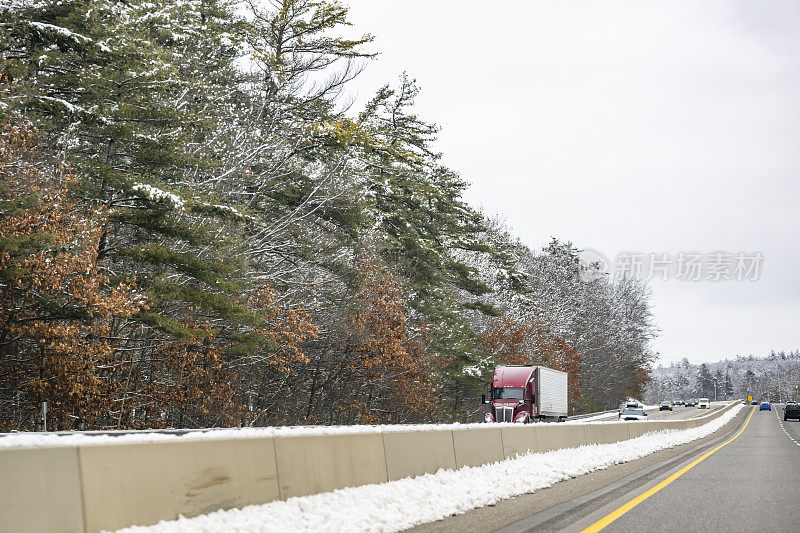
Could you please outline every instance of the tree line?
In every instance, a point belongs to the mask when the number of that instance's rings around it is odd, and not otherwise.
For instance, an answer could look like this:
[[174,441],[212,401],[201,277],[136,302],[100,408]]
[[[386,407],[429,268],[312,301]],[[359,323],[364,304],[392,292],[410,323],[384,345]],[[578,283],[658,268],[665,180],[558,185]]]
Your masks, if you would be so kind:
[[691,364],[685,357],[680,363],[673,363],[666,367],[660,365],[653,370],[651,382],[646,386],[646,398],[653,402],[667,399],[693,397],[716,397],[721,400],[742,399],[752,395],[755,401],[782,401],[800,398],[800,351],[780,351],[772,350],[769,355],[759,357],[752,355],[738,355],[731,359],[711,363]]
[[497,363],[541,363],[571,372],[571,406],[576,411],[614,406],[623,397],[641,395],[654,356],[648,342],[655,336],[647,287],[633,280],[611,280],[580,261],[578,248],[555,239],[541,251],[526,246],[504,226],[463,202],[467,182],[444,164],[433,146],[439,128],[418,115],[413,105],[420,89],[407,73],[383,87],[359,110],[348,110],[345,88],[376,55],[370,34],[352,36],[347,7],[334,0],[289,0],[241,3],[222,0],[92,1],[17,1],[0,8],[0,362],[0,430],[39,428],[41,403],[47,400],[52,429],[69,429],[470,421],[480,419],[480,397]]

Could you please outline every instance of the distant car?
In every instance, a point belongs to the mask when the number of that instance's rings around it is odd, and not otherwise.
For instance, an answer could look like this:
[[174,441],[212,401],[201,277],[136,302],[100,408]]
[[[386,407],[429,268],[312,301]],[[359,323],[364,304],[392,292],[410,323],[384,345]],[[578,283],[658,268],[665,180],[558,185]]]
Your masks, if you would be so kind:
[[673,406],[671,402],[669,401],[662,401],[659,407],[659,411],[666,410],[674,411],[673,410]]
[[643,409],[644,407],[643,405],[638,402],[634,401],[624,402],[620,407],[619,410],[620,414],[623,410],[631,408],[636,409]]
[[708,398],[699,398],[697,402],[697,405],[698,409],[709,409],[710,407],[710,402]]
[[761,402],[759,405],[759,410],[770,410],[771,412],[771,404],[768,402]]
[[622,420],[646,420],[647,414],[642,407],[627,407],[627,406],[620,410],[618,417]]
[[685,405],[685,402],[682,400],[681,399],[677,399],[673,400],[673,402],[674,405],[679,405],[681,406]]
[[690,398],[692,399],[687,400],[685,404],[688,407],[693,407],[697,405],[697,400],[694,398]]
[[784,409],[784,421],[791,419],[796,419],[800,422],[800,405],[796,402],[787,402],[787,403]]

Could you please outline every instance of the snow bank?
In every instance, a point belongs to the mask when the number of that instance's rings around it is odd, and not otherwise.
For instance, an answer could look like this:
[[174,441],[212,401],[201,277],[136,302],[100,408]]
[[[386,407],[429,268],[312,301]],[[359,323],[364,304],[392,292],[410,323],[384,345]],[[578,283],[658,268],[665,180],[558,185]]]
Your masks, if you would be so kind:
[[441,470],[437,473],[380,484],[351,488],[226,511],[221,511],[189,519],[182,518],[147,527],[133,527],[119,530],[128,533],[152,533],[233,531],[246,532],[299,531],[398,531],[492,504],[502,500],[548,487],[560,481],[640,458],[655,452],[708,436],[730,421],[744,407],[740,403],[715,420],[694,429],[657,431],[637,438],[613,444],[585,446],[578,448],[531,454],[479,467],[468,467],[457,470]]

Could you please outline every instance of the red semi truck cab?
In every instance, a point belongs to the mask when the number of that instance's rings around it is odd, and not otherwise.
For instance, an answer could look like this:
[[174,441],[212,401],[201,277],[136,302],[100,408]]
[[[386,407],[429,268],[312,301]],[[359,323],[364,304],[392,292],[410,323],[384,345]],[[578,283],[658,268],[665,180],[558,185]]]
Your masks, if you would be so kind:
[[562,420],[567,417],[567,373],[541,366],[514,366],[508,365],[495,367],[490,393],[490,399],[482,398],[483,403],[491,405],[491,411],[485,414],[485,422],[509,422],[524,423],[547,419]]

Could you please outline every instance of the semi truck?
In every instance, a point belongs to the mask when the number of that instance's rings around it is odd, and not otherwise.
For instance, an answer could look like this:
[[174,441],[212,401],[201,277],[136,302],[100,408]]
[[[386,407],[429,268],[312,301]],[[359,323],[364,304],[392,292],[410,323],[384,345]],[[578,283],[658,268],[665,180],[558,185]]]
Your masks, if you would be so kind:
[[484,422],[505,422],[526,423],[538,421],[564,421],[568,414],[568,373],[541,366],[505,365],[495,367],[489,399],[482,395],[482,403],[491,405],[491,409],[484,417]]

